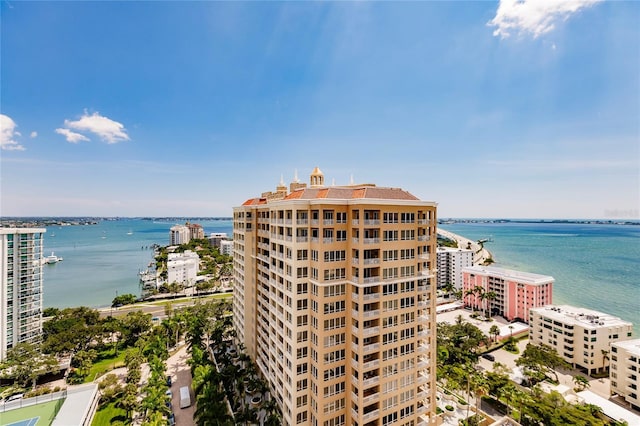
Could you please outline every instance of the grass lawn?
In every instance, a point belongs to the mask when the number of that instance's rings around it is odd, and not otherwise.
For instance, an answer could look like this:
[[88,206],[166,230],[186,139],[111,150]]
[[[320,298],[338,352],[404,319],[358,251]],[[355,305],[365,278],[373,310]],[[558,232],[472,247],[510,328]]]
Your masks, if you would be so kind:
[[93,419],[92,426],[109,426],[117,422],[124,425],[130,425],[131,423],[127,417],[124,409],[117,407],[115,402],[110,402],[104,406],[99,409]]
[[88,375],[84,378],[84,383],[92,382],[97,377],[111,370],[125,365],[124,361],[125,355],[125,350],[120,350],[117,357],[115,355],[115,350],[111,349],[100,353],[100,359],[93,364]]
[[64,400],[64,399],[57,400],[48,402],[7,411],[1,414],[1,425],[9,425],[13,423],[39,417],[36,426],[50,426]]

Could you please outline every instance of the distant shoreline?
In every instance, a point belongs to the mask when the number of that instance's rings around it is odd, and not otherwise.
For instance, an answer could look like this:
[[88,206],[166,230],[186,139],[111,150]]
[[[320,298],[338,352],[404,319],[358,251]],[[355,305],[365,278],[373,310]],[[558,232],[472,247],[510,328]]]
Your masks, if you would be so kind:
[[473,241],[465,237],[459,235],[452,232],[437,228],[437,234],[441,235],[447,239],[455,241],[460,249],[465,249],[469,246],[473,252],[473,260],[472,262],[474,266],[479,265],[483,265],[490,259],[494,261],[492,254],[489,250],[485,248],[483,244],[479,244],[477,241]]

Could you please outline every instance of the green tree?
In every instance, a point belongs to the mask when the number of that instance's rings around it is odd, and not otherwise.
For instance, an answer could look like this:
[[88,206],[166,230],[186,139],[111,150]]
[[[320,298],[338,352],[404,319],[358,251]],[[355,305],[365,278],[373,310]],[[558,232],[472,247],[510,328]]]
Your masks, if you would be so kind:
[[112,307],[116,307],[135,303],[137,298],[134,294],[122,294],[124,295],[119,295],[115,297],[112,301]]
[[23,387],[29,387],[34,388],[39,377],[51,372],[57,371],[59,367],[57,359],[51,355],[43,354],[39,351],[38,347],[30,343],[17,343],[17,345],[7,350],[6,356],[4,361],[0,366],[0,370],[3,370],[4,377],[13,379],[16,383]]
[[554,349],[549,346],[543,344],[539,345],[527,344],[526,348],[522,355],[516,361],[516,365],[523,367],[525,375],[531,379],[534,384],[543,380],[548,374],[552,374],[556,383],[559,381],[555,369],[559,367],[567,367],[568,365],[557,353]]

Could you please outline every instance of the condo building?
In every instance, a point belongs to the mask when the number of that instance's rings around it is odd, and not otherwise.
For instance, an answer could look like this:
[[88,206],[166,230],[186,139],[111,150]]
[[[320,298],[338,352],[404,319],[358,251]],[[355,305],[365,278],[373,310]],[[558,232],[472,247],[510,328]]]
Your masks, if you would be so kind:
[[610,360],[610,377],[611,393],[619,395],[635,409],[640,409],[639,389],[638,388],[640,372],[640,339],[632,339],[634,340],[620,341],[611,343]]
[[530,309],[529,326],[529,338],[531,344],[544,344],[553,348],[567,362],[589,374],[605,370],[610,359],[610,343],[632,339],[632,323],[605,313],[584,308],[565,305],[550,305],[542,307]]
[[270,385],[271,393],[282,409],[283,424],[323,426],[356,425],[425,425],[435,421],[435,287],[436,203],[424,201],[401,189],[380,187],[370,184],[325,187],[323,173],[317,167],[311,175],[309,186],[296,180],[287,188],[282,181],[275,192],[266,192],[234,209],[234,279],[233,315],[239,339]]
[[7,351],[19,343],[27,342],[34,343],[40,340],[42,333],[42,328],[43,258],[43,235],[47,230],[43,228],[0,228],[0,361],[6,357]]
[[198,254],[187,249],[184,253],[169,253],[167,263],[167,281],[169,284],[176,283],[189,287],[195,284],[199,267],[199,258]]
[[170,228],[170,245],[179,245],[184,244],[189,242],[191,237],[190,234],[190,230],[188,226],[184,225],[176,225]]
[[552,290],[554,281],[554,277],[490,266],[472,266],[464,268],[462,272],[463,280],[463,298],[465,305],[492,315],[500,315],[509,321],[518,320],[526,323],[529,318],[529,311],[533,308],[547,305],[552,303]]
[[471,250],[448,247],[437,247],[437,288],[443,288],[450,284],[457,290],[461,290],[463,286],[462,272],[463,268],[473,266],[473,251]]

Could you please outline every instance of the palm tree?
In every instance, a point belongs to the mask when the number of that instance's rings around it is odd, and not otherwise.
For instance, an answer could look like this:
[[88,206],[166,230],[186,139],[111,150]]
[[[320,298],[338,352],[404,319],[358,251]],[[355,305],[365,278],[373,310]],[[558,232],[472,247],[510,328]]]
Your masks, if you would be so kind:
[[447,298],[453,293],[455,292],[455,288],[451,282],[447,282],[442,288],[442,290],[446,292],[447,296]]
[[465,305],[473,307],[472,308],[472,310],[475,314],[475,303],[471,303],[467,302],[469,296],[474,296],[475,294],[475,290],[473,289],[469,289],[465,291],[464,290],[465,304]]
[[486,312],[484,316],[490,318],[493,316],[492,313],[492,307],[491,302],[497,298],[497,294],[493,291],[489,291],[485,294],[485,298],[488,302],[488,316]]
[[602,349],[601,352],[603,356],[603,364],[602,371],[604,371],[606,367],[606,361],[610,360],[609,359],[609,351]]
[[591,386],[590,385],[589,380],[581,375],[577,375],[573,377],[573,381],[576,387],[575,386],[575,391],[581,391],[586,389]]
[[194,419],[197,426],[225,426],[234,424],[232,415],[228,412],[224,394],[218,390],[218,384],[208,383],[203,389],[201,394],[197,395],[196,408],[194,414]]
[[489,330],[489,334],[493,336],[493,341],[495,342],[497,341],[497,337],[500,333],[500,330],[498,326],[494,324],[494,325],[491,326]]

